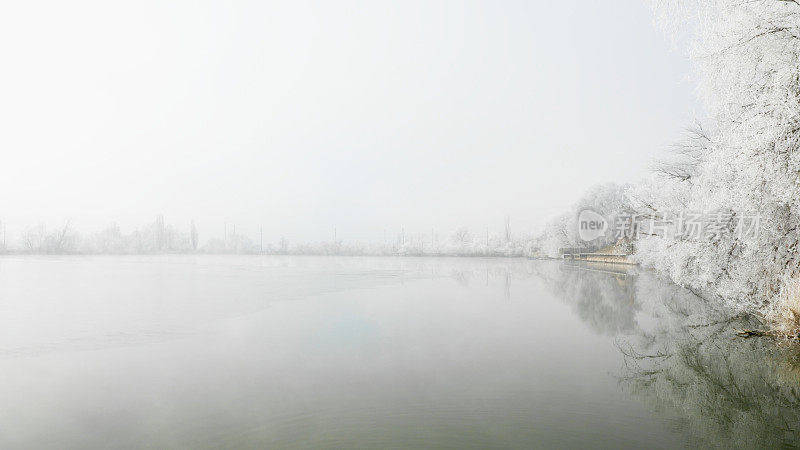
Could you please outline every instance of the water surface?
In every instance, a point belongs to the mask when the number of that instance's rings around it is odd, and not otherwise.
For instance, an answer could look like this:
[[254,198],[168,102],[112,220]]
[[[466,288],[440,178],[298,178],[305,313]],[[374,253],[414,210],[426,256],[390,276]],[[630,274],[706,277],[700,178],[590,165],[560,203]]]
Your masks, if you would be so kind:
[[797,386],[800,358],[792,347],[757,339],[733,339],[735,329],[754,325],[745,318],[732,317],[685,290],[637,269],[516,259],[229,256],[78,257],[5,257],[0,259],[0,448],[277,448],[294,447],[353,448],[507,448],[536,447],[675,448],[696,446],[739,447],[790,446],[797,442],[800,405]]

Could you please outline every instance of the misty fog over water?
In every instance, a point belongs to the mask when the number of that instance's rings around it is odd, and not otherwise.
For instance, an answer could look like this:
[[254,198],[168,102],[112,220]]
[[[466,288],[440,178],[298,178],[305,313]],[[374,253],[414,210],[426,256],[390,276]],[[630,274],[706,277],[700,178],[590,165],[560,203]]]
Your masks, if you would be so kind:
[[[733,430],[763,437],[797,416],[795,394],[772,400],[759,394],[763,376],[748,370],[736,371],[736,379],[714,378],[720,358],[738,358],[732,364],[781,364],[781,356],[726,351],[713,347],[731,342],[731,325],[712,325],[721,334],[696,349],[698,325],[720,321],[722,315],[694,295],[644,272],[616,267],[565,265],[559,262],[470,258],[403,258],[218,256],[6,257],[0,261],[0,364],[3,374],[0,446],[7,447],[304,447],[481,447],[508,448],[534,446],[679,447]],[[702,395],[693,400],[654,386],[663,372],[665,381],[683,377]],[[630,357],[650,351],[666,355],[644,371]],[[685,348],[695,348],[701,357],[693,370],[683,363]],[[770,389],[783,390],[781,378],[767,378]],[[712,403],[719,420],[703,423]],[[737,391],[719,386],[717,382],[735,383]]]

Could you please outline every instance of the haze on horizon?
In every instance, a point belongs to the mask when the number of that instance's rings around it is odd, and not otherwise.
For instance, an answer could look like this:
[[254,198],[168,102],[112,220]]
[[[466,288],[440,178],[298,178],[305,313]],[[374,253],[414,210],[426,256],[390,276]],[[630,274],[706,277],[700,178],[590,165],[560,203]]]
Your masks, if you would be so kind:
[[335,226],[341,239],[378,241],[387,232],[447,233],[460,226],[499,231],[508,215],[516,232],[533,231],[595,183],[633,181],[644,175],[653,158],[674,140],[698,107],[686,57],[655,26],[647,3],[631,0],[607,3],[579,0],[570,2],[295,2],[17,2],[6,5],[0,20],[0,53],[5,64],[0,76],[0,142],[0,217],[14,234],[23,226],[71,221],[78,230],[98,229],[114,221],[127,230],[163,214],[168,222],[181,227],[195,219],[203,239],[222,234],[224,224],[236,224],[241,233],[255,233],[263,225],[265,239],[319,240],[329,238]]

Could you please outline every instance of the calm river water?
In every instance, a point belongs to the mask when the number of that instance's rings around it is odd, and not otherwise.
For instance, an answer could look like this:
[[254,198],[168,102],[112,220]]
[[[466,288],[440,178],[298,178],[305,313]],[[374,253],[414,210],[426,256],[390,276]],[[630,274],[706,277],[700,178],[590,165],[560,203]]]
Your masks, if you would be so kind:
[[735,329],[758,326],[729,315],[680,288],[635,268],[514,259],[307,257],[256,256],[4,257],[0,266],[0,448],[595,448],[768,447],[797,445],[800,420],[800,351],[768,340],[733,338]]

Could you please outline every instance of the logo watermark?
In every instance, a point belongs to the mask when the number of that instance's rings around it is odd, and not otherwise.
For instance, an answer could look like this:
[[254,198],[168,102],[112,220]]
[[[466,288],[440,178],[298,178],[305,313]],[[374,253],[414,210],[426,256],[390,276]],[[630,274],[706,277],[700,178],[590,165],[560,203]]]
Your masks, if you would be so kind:
[[746,214],[729,211],[689,211],[673,214],[659,212],[651,214],[620,213],[614,214],[612,219],[608,219],[596,211],[585,209],[578,214],[578,235],[582,241],[591,241],[606,235],[609,223],[613,222],[611,237],[617,240],[621,238],[638,239],[643,236],[655,236],[694,241],[705,241],[712,242],[726,236],[734,236],[739,239],[748,238],[757,238],[761,222],[760,214]]
[[604,217],[596,212],[588,209],[580,211],[578,218],[578,233],[581,240],[586,241],[591,241],[605,235],[605,234],[608,229],[608,223]]

